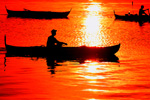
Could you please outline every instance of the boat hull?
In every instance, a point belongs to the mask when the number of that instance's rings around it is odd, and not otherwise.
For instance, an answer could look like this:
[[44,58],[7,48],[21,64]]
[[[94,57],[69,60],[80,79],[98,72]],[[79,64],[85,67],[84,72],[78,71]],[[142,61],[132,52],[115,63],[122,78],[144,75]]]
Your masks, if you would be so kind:
[[119,50],[120,46],[120,44],[112,46],[104,47],[66,47],[54,48],[50,48],[38,46],[28,47],[20,47],[8,45],[6,43],[6,52],[7,50],[6,56],[14,56],[31,57],[49,57],[47,56],[56,57],[73,57],[71,58],[76,57],[109,57],[113,55],[115,55],[115,53]]
[[141,22],[139,21],[149,22],[150,20],[150,16],[146,16],[146,15],[141,17],[137,15],[121,15],[113,14],[115,15],[115,19],[119,19],[128,21],[132,21]]
[[18,11],[8,10],[6,7],[7,14],[8,12],[8,17],[16,17],[27,18],[31,18],[44,19],[59,18],[67,18],[67,17],[69,14],[71,10],[70,11],[62,12],[58,12],[44,11],[32,11],[28,10],[22,11]]

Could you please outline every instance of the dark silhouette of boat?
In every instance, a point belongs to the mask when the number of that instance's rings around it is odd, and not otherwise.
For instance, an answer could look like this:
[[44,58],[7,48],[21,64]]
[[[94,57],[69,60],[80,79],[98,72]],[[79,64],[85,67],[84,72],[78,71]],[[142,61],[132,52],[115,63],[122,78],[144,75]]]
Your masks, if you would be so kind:
[[33,11],[26,9],[25,9],[22,11],[16,11],[7,9],[6,5],[5,7],[6,7],[7,14],[8,12],[8,17],[14,17],[29,18],[44,19],[59,18],[67,18],[67,17],[69,14],[71,10],[69,11],[63,12],[59,12],[45,11]]
[[138,14],[129,14],[121,15],[115,14],[115,12],[114,10],[115,19],[118,19],[127,21],[131,21],[142,22],[140,21],[145,22],[150,22],[150,16],[146,15],[139,16]]
[[113,55],[107,58],[91,58],[93,59],[89,58],[82,57],[78,58],[69,58],[69,59],[66,57],[62,59],[60,58],[56,58],[58,59],[50,57],[46,57],[47,68],[51,74],[55,74],[56,70],[55,72],[55,68],[58,66],[62,66],[63,65],[59,64],[60,62],[71,61],[79,62],[81,64],[85,64],[87,60],[91,59],[89,60],[93,61],[91,60],[98,62],[110,62],[119,63],[119,58],[117,56]]
[[100,57],[107,58],[112,56],[116,54],[115,53],[119,50],[120,46],[120,44],[106,47],[88,47],[84,46],[78,47],[61,47],[51,48],[40,46],[34,46],[26,47],[14,46],[6,44],[6,37],[5,35],[5,39],[6,53],[7,51],[6,55],[9,56],[14,56],[31,57],[48,57],[48,56],[56,58],[58,57],[61,58],[75,58],[86,57],[84,58],[89,57]]

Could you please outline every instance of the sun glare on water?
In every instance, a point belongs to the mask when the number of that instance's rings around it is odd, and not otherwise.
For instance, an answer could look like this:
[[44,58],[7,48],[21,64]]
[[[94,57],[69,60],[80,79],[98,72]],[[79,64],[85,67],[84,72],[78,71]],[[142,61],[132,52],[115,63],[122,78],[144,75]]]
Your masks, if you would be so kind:
[[[90,60],[86,60],[84,64],[82,65],[84,66],[82,70],[81,69],[82,73],[81,77],[85,79],[86,81],[87,79],[87,84],[93,86],[97,86],[99,84],[100,80],[105,80],[107,77],[104,75],[99,73],[103,73],[107,71],[106,67],[105,69],[106,66],[104,65],[100,65],[98,61]],[[102,91],[103,93],[104,90],[98,88],[92,87],[94,88],[90,87],[91,88],[87,88],[82,91],[100,92]]]
[[83,24],[84,26],[82,30],[84,34],[84,40],[83,40],[86,46],[100,46],[102,43],[101,38],[102,40],[101,27],[102,27],[100,23],[101,19],[101,16],[99,14],[101,10],[101,8],[100,4],[96,3],[90,3],[90,5],[85,9],[87,12],[86,18],[83,20]]
[[86,10],[90,11],[94,11],[99,12],[101,9],[100,5],[97,3],[90,3],[93,4],[89,6]]

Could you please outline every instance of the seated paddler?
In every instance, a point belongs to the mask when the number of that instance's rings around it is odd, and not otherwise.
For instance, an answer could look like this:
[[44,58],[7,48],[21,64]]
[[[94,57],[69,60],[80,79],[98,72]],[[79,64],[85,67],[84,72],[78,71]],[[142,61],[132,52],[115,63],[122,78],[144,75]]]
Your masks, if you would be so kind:
[[141,5],[141,7],[139,11],[139,16],[147,15],[147,16],[149,15],[145,13],[147,12],[144,11],[148,10],[149,13],[149,9],[144,9],[144,5]]
[[67,43],[62,42],[58,41],[55,37],[57,30],[53,29],[52,31],[51,29],[51,36],[48,37],[47,43],[47,47],[52,48],[58,47],[62,47],[63,44],[67,45]]

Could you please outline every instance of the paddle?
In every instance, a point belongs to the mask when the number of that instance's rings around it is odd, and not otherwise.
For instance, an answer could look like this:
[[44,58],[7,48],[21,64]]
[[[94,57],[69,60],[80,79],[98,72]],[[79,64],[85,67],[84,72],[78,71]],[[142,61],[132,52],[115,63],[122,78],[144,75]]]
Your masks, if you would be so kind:
[[132,2],[132,9],[134,15],[133,6],[133,0]]

